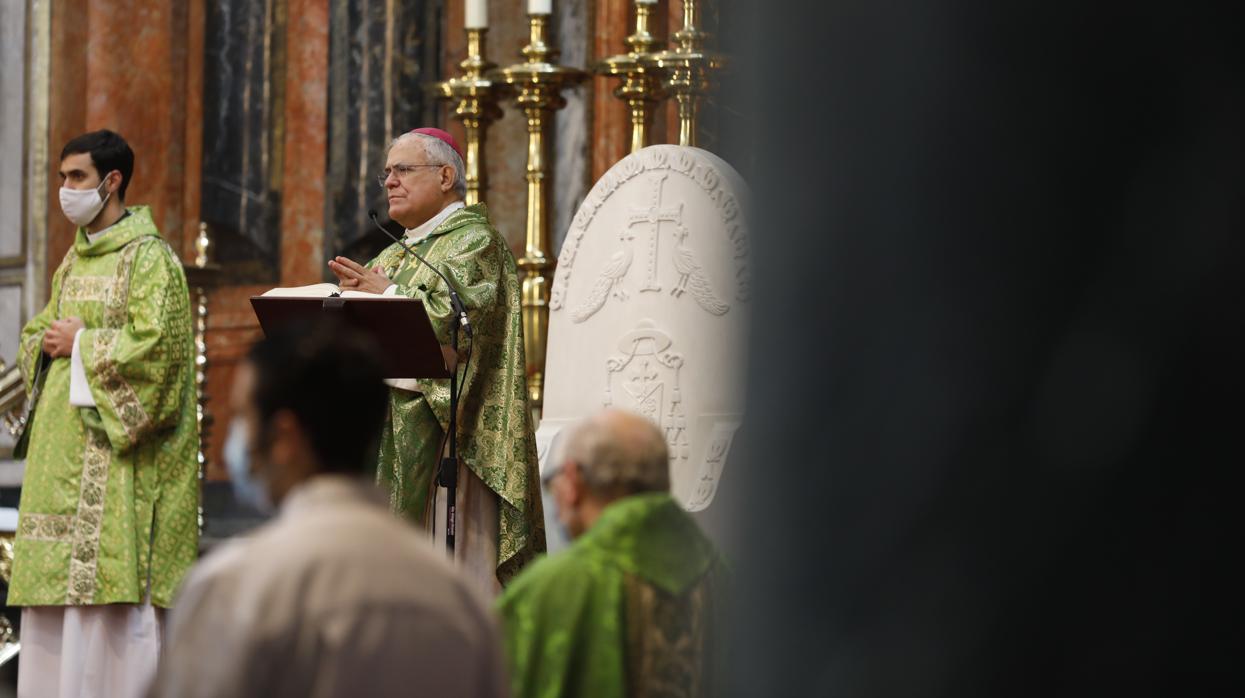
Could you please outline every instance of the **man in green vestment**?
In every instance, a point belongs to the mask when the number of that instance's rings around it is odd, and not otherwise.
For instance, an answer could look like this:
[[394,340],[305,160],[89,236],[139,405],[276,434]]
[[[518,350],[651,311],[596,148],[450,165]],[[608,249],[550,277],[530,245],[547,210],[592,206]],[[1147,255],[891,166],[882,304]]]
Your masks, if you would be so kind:
[[28,427],[29,440],[8,602],[24,608],[19,695],[133,695],[142,690],[157,665],[161,620],[183,576],[197,558],[198,438],[189,293],[179,258],[158,234],[147,206],[124,207],[123,200],[133,171],[134,155],[121,135],[99,130],[71,139],[60,156],[61,205],[66,217],[77,225],[76,239],[53,276],[49,303],[22,330],[19,360],[29,394],[41,384]]
[[515,579],[498,601],[512,674],[512,692],[517,698],[569,696],[709,696],[721,693],[715,683],[723,655],[716,633],[723,608],[724,566],[716,549],[669,493],[669,466],[665,438],[657,426],[637,415],[609,409],[571,428],[544,476],[558,508],[557,519],[574,541],[564,552],[537,561]]
[[[328,263],[345,289],[421,299],[450,366],[460,371],[459,455],[460,465],[456,554],[465,571],[485,590],[494,591],[545,546],[534,434],[527,399],[519,284],[515,262],[507,244],[491,224],[484,204],[463,205],[466,189],[461,151],[448,132],[424,127],[398,137],[389,148],[384,172],[378,177],[387,194],[390,218],[406,227],[406,244],[450,279],[467,312],[474,334],[469,340],[460,330],[460,347],[470,347],[470,364],[464,367],[449,346],[455,319],[445,282],[396,243],[364,265],[339,256]],[[378,479],[389,488],[393,508],[419,522],[432,522],[439,532],[443,522],[432,517],[435,476],[448,428],[450,396],[448,380],[391,381],[390,407],[380,446]]]

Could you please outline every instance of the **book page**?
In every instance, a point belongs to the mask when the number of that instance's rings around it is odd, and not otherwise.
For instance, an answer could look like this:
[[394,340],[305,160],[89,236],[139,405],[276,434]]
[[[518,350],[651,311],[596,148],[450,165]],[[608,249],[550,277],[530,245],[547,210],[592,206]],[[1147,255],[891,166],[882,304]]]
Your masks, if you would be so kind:
[[298,297],[325,298],[330,296],[339,292],[338,286],[331,283],[321,283],[304,286],[294,287],[282,287],[270,289],[261,295],[265,297]]
[[353,298],[387,299],[398,300],[409,300],[411,299],[398,295],[389,296],[367,292],[354,290],[346,290],[341,292],[341,297],[346,299]]

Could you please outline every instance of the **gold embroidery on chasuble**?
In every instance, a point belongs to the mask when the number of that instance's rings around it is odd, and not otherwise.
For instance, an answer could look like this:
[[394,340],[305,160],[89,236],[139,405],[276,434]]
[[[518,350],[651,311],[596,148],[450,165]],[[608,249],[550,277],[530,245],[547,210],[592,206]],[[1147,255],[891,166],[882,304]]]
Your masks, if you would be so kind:
[[[21,356],[27,356],[36,357],[41,353],[41,349],[43,338],[42,334],[31,334],[22,338],[20,345],[21,347]],[[23,379],[25,386],[26,394],[29,396],[32,390],[34,379],[33,369],[29,370],[25,365],[21,366]]]
[[89,427],[86,431],[86,442],[79,505],[73,528],[67,599],[70,604],[91,604],[96,590],[96,575],[108,471],[111,458],[111,447],[106,435]]
[[109,400],[114,406],[117,414],[131,441],[137,441],[138,436],[149,421],[137,394],[119,373],[114,356],[118,336],[117,332],[102,331],[95,333],[94,341],[95,356],[102,357],[97,366],[101,387]]
[[[112,447],[105,432],[86,426],[78,509],[73,521],[67,599],[69,604],[90,605],[96,592],[98,561],[108,478]],[[91,296],[85,299],[69,296],[65,300],[97,300],[102,290],[104,306],[102,331],[94,333],[95,356],[106,357],[99,366],[102,388],[114,405],[130,438],[134,439],[141,424],[146,418],[136,393],[117,371],[114,355],[120,329],[124,327],[134,259],[142,245],[136,240],[123,248],[112,278],[94,276],[70,278],[83,280],[74,288],[66,284],[66,292],[76,292]]]
[[63,293],[63,300],[71,303],[80,302],[95,302],[106,303],[118,294],[120,283],[115,277],[93,276],[76,276],[65,279]]
[[[123,248],[116,270],[113,289],[105,304],[103,323],[103,328],[110,331],[96,332],[94,338],[94,356],[100,357],[97,367],[101,387],[114,408],[131,442],[136,442],[142,429],[148,425],[149,419],[136,392],[121,376],[115,360],[115,353],[120,331],[125,325],[134,260],[142,244],[136,241]],[[161,241],[168,254],[173,255],[171,248]]]
[[17,532],[26,539],[53,542],[71,542],[75,517],[70,515],[59,515],[30,513],[21,515]]
[[634,698],[658,698],[695,697],[707,695],[704,678],[705,674],[709,631],[707,620],[709,613],[710,584],[708,577],[681,595],[673,595],[633,575],[624,575],[627,644],[626,651],[628,694]]
[[[114,276],[114,291],[105,305],[104,326],[118,329],[123,326],[126,320],[126,313],[133,270],[134,260],[142,245],[140,241],[133,241],[121,250],[121,256],[117,264]],[[172,249],[162,242],[168,254],[172,255]]]

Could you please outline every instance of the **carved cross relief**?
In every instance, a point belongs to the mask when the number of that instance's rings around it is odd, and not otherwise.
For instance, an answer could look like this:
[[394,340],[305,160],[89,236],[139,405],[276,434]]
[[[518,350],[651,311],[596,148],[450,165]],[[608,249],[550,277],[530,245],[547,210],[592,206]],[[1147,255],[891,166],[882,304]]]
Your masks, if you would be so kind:
[[[645,207],[632,206],[620,239],[623,243],[634,243],[636,236],[634,232],[637,226],[647,226],[647,249],[645,274],[639,292],[660,292],[662,288],[658,280],[660,239],[663,223],[673,224],[676,243],[671,252],[671,259],[679,277],[670,292],[676,299],[688,291],[701,308],[713,315],[724,315],[731,308],[715,292],[695,251],[687,245],[690,231],[683,221],[683,203],[673,206],[663,206],[662,201],[666,172],[647,176],[651,192],[649,205]],[[634,256],[633,247],[629,245],[612,255],[583,299],[571,312],[571,320],[577,323],[583,322],[600,310],[611,297],[625,302],[630,296],[620,285],[629,271]]]
[[[650,205],[646,208],[632,206],[627,228],[631,230],[638,224],[649,224],[648,259],[645,280],[639,291],[657,292],[662,289],[656,278],[657,273],[660,227],[662,222],[676,223],[682,229],[682,213],[683,207],[681,203],[676,207],[663,209],[661,205],[662,191],[667,175],[663,173],[649,177],[649,183],[652,189],[652,197]],[[629,235],[634,240],[634,235]]]

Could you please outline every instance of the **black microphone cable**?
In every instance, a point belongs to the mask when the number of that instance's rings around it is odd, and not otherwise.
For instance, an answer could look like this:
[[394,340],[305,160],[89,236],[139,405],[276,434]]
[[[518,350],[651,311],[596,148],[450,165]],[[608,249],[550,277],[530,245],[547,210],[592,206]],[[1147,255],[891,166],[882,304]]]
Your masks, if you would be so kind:
[[[450,298],[451,310],[457,314],[459,322],[468,339],[467,351],[462,373],[462,381],[452,381],[457,388],[451,402],[457,403],[461,414],[463,408],[461,398],[469,372],[474,350],[474,336],[465,307],[447,276],[420,255],[410,246],[379,223],[377,211],[372,209],[368,211],[368,216],[375,226],[417,260],[435,273],[445,284]],[[435,475],[440,472],[440,464],[449,436],[448,432],[443,435],[437,451],[437,469],[432,482],[436,483],[438,479]],[[434,492],[432,499],[432,505],[430,531],[435,541],[436,508]],[[453,371],[458,372],[457,364]]]
[[469,338],[472,336],[472,330],[465,307],[447,276],[420,255],[402,239],[392,233],[378,222],[378,215],[375,209],[370,209],[367,214],[375,226],[412,256],[431,270],[445,283],[450,297],[452,310],[457,314],[460,324]]

